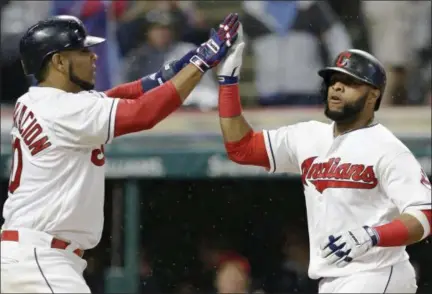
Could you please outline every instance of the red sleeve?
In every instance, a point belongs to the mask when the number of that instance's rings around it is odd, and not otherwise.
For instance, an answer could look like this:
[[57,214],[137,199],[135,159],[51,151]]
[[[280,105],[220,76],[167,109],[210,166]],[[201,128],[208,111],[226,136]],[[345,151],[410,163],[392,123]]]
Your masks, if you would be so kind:
[[144,92],[142,88],[142,85],[141,80],[138,80],[133,82],[122,84],[106,91],[105,90],[105,94],[109,97],[114,98],[131,99],[135,99],[141,96]]
[[[262,132],[253,132],[252,130],[237,142],[225,142],[225,146],[229,159],[237,163],[245,165],[252,165],[261,166],[270,169],[270,164],[265,145],[264,137]],[[234,84],[230,85],[223,85],[219,87],[219,116],[222,118],[227,118],[239,116],[242,112],[239,89],[238,84]]]
[[270,164],[268,156],[265,145],[264,136],[262,132],[255,132],[251,131],[243,137],[240,141],[234,142],[225,142],[225,146],[229,159],[237,163],[247,165],[252,165],[261,166],[270,169]]
[[178,92],[170,80],[162,85],[147,92],[135,99],[123,99],[119,101],[116,112],[115,121],[114,136],[117,137],[126,134],[140,131],[150,129],[165,118],[174,111],[179,108],[182,103]]

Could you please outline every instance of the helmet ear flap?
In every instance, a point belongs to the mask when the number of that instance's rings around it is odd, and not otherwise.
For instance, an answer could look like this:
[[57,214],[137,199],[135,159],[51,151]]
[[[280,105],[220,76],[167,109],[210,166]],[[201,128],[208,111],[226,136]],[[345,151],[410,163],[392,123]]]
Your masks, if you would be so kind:
[[380,105],[382,96],[381,94],[378,99],[377,99],[375,104],[374,111],[380,110],[379,109]]
[[380,108],[380,104],[382,99],[383,90],[382,89],[378,89],[379,91],[379,95],[377,99],[376,100],[374,108],[374,111],[376,111]]
[[21,60],[21,64],[23,71],[25,75],[29,75],[31,74],[27,68],[26,65],[23,60]]

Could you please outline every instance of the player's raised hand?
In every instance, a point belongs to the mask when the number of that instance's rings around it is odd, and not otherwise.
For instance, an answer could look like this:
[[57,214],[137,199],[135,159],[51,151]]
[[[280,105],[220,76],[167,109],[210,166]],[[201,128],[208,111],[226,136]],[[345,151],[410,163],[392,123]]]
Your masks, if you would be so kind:
[[378,240],[373,230],[367,226],[354,230],[346,232],[340,235],[331,235],[321,244],[321,256],[326,260],[327,264],[334,264],[338,267],[343,267],[356,258],[366,253],[370,249],[377,244]]
[[218,30],[212,29],[211,28],[209,40],[199,46],[190,60],[190,62],[199,68],[203,72],[218,65],[223,58],[227,55],[228,50],[235,42],[237,38],[237,32],[240,24],[238,13],[230,13],[219,26]]
[[242,64],[243,54],[244,49],[245,45],[243,33],[243,28],[241,22],[238,31],[238,36],[235,44],[228,50],[228,54],[226,58],[219,64],[218,71],[218,76],[219,84],[223,85],[230,84],[238,83],[240,73]]

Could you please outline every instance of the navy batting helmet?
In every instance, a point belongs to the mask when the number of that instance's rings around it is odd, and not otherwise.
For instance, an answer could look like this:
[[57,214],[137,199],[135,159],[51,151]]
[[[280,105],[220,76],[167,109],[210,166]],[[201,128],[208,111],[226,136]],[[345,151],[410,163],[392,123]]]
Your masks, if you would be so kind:
[[317,73],[324,79],[325,93],[325,100],[327,97],[327,91],[329,84],[331,75],[338,72],[346,74],[364,83],[372,86],[380,90],[380,94],[375,105],[375,110],[378,110],[380,105],[382,96],[384,92],[386,83],[386,73],[384,68],[380,61],[370,54],[364,51],[355,49],[350,49],[339,54],[331,66],[322,69]]
[[41,69],[46,60],[55,53],[66,50],[74,50],[92,46],[105,42],[105,38],[96,37],[87,35],[85,27],[81,20],[73,16],[64,15],[60,15],[41,21],[29,28],[20,41],[20,54],[25,75],[37,74]]

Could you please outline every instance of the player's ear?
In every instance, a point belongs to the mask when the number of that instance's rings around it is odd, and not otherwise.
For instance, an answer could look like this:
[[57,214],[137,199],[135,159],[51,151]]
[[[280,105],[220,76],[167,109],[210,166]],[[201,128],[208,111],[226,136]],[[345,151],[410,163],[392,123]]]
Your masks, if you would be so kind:
[[370,100],[371,105],[375,106],[376,100],[379,98],[380,94],[380,90],[378,89],[373,88],[369,90],[368,97],[369,102]]
[[56,53],[52,56],[51,60],[54,67],[57,71],[64,73],[67,71],[68,65],[68,61],[66,56],[60,53]]
[[379,98],[380,94],[380,90],[378,89],[373,89],[372,92],[372,94],[375,100]]

